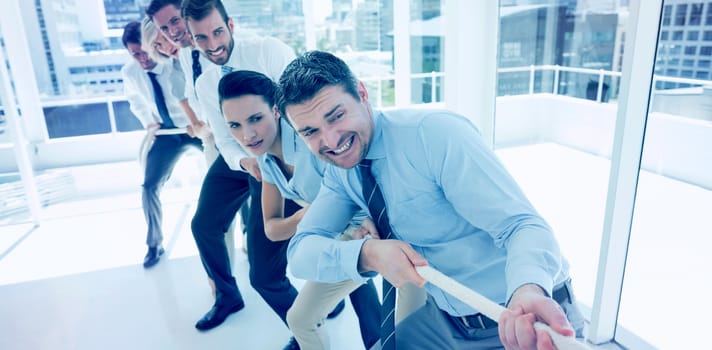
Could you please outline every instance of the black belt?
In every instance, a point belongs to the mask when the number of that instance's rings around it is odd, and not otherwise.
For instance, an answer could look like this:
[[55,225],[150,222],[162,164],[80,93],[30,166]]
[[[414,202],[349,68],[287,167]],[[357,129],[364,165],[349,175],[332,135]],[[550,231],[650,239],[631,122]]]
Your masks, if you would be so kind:
[[[476,314],[463,316],[450,316],[454,319],[460,322],[468,328],[487,329],[497,327],[498,323],[482,314],[481,312]],[[557,303],[561,304],[571,300],[567,285],[568,285],[568,281],[552,292],[552,297]]]

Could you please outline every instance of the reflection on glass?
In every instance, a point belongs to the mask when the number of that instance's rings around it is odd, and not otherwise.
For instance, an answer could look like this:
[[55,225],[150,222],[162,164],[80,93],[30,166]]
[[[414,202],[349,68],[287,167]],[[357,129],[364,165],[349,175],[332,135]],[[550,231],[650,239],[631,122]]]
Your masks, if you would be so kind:
[[553,228],[564,256],[569,262],[574,288],[579,302],[585,309],[593,304],[598,260],[599,255],[620,81],[625,25],[628,16],[627,2],[557,1],[510,1],[500,1],[500,24],[497,101],[495,127],[495,146],[499,155],[537,209]]
[[4,113],[4,111],[0,105],[0,145],[4,144],[8,144],[11,142],[7,128],[8,127],[6,117]]
[[107,105],[104,103],[93,103],[91,104],[86,104],[66,106],[50,107],[44,108],[44,113],[48,134],[50,139],[55,138],[89,135],[103,134],[111,132],[111,127]]
[[116,128],[118,132],[125,132],[139,130],[144,129],[140,122],[133,114],[130,110],[129,105],[127,101],[116,101],[111,104],[114,111],[116,124]]
[[[703,23],[700,17],[703,13],[712,14],[712,3],[675,0],[668,0],[664,3],[655,69],[656,75],[645,131],[645,139],[619,316],[619,324],[659,349],[691,349],[704,347],[707,342],[705,316],[712,308],[712,301],[707,297],[712,291],[712,278],[708,268],[712,265],[712,257],[709,253],[712,204],[712,180],[710,176],[712,128],[712,83],[709,79],[709,64],[685,71],[679,67],[694,67],[694,61],[709,61],[709,55],[701,55],[699,50],[672,51],[671,47],[703,47],[710,44],[698,40],[698,31],[712,31],[712,20]],[[691,71],[703,79],[683,79],[692,75]],[[666,32],[688,34],[668,36]]]

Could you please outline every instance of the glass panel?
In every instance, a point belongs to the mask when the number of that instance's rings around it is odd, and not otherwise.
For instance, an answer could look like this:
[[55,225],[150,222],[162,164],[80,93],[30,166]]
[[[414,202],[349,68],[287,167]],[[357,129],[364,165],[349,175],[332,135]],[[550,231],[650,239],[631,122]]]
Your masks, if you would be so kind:
[[134,115],[130,110],[129,103],[126,101],[115,101],[111,103],[114,110],[117,131],[122,132],[141,130],[143,129],[143,127],[138,119]]
[[28,205],[23,184],[17,171],[9,173],[4,173],[0,174],[0,226],[24,222],[30,220]]
[[49,107],[45,107],[44,111],[48,134],[50,139],[55,138],[111,133],[111,127],[108,110],[106,103],[92,103],[90,104],[80,104],[68,106]]
[[416,0],[410,2],[410,39],[411,73],[416,76],[411,79],[411,103],[416,104],[441,101],[440,95],[442,79],[436,79],[428,74],[443,72],[444,56],[443,42],[445,30],[442,13],[442,0]]
[[439,77],[434,72],[430,74],[424,74],[428,77],[415,78],[411,79],[413,85],[418,87],[413,89],[413,94],[420,91],[420,96],[413,95],[412,103],[416,104],[419,103],[429,103],[442,102],[443,100],[442,95],[443,77]]
[[7,129],[8,125],[7,124],[6,118],[1,106],[0,107],[0,146],[6,144],[4,145],[9,145],[11,141],[9,137],[9,133]]
[[[306,48],[305,39],[305,24],[303,16],[302,1],[256,1],[234,0],[223,0],[223,3],[228,13],[233,19],[237,28],[240,30],[250,31],[262,36],[271,36],[281,40],[293,48],[298,53],[304,52]],[[322,13],[323,8],[319,8],[319,4],[315,1],[315,8],[318,12],[317,16],[326,16],[326,13]]]
[[395,105],[395,101],[394,80],[391,79],[383,80],[377,78],[371,79],[362,79],[369,93],[369,100],[372,105],[377,108],[392,107]]
[[[313,0],[316,43],[317,49],[331,52],[343,59],[350,67],[356,76],[368,86],[371,103],[377,107],[388,107],[394,105],[395,87],[393,63],[393,20],[394,12],[392,0],[367,0],[363,1],[337,0],[326,2]],[[295,21],[303,23],[301,8]]]
[[570,272],[579,303],[589,309],[593,302],[616,116],[625,23],[628,16],[627,6],[623,2],[521,1],[501,1],[500,18],[498,93],[496,111],[495,145],[497,153],[535,206],[552,227],[565,257],[570,262]]
[[[623,288],[619,314],[619,324],[644,339],[656,348],[667,349],[688,349],[699,348],[707,342],[706,310],[712,310],[712,301],[706,296],[712,294],[712,276],[709,271],[712,261],[708,248],[712,242],[708,233],[712,222],[709,214],[712,210],[712,158],[709,150],[712,145],[712,104],[712,90],[708,74],[694,75],[702,79],[685,79],[684,83],[676,77],[691,76],[691,71],[670,69],[669,61],[660,59],[665,53],[663,43],[659,43],[655,72],[667,72],[666,76],[657,77],[645,129],[645,138]],[[692,4],[692,15],[686,25],[680,19],[675,22],[684,29],[691,25],[699,25],[697,15],[702,12],[701,5]],[[675,4],[677,11],[682,8],[676,1],[664,1],[666,7]],[[682,57],[684,66],[696,56]],[[708,66],[697,71],[703,73],[711,72]],[[706,23],[701,29],[712,29],[712,23]]]

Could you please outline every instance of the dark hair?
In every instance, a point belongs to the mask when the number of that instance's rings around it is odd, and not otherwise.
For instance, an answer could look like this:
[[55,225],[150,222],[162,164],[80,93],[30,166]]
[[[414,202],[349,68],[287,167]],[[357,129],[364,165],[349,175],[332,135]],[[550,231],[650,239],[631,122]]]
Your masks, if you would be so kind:
[[275,105],[278,88],[275,82],[265,75],[257,72],[245,70],[238,70],[223,76],[219,83],[218,90],[219,100],[221,107],[223,101],[234,98],[237,98],[246,95],[254,95],[261,96],[270,107]]
[[286,117],[285,110],[287,106],[302,103],[312,98],[325,87],[336,85],[342,86],[345,92],[353,96],[356,100],[361,101],[358,92],[358,81],[344,61],[329,53],[321,51],[308,51],[291,62],[285,69],[279,80],[280,91],[278,104],[279,110]]
[[149,4],[146,9],[146,13],[149,18],[153,19],[154,15],[166,6],[171,5],[175,6],[175,8],[180,10],[181,6],[181,0],[152,0]]
[[129,43],[137,44],[141,45],[141,34],[140,23],[136,21],[131,21],[124,27],[124,31],[122,36],[122,40],[124,47],[128,48],[127,45]]
[[181,15],[186,20],[191,19],[195,21],[199,21],[207,17],[214,8],[218,10],[225,23],[227,23],[229,17],[221,0],[183,0],[181,8]]

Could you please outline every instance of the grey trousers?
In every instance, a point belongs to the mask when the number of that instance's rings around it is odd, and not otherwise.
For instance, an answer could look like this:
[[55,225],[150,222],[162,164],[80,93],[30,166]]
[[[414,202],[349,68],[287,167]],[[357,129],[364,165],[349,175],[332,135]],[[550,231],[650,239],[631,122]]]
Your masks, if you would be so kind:
[[157,136],[152,146],[147,155],[146,163],[144,171],[144,180],[142,186],[142,204],[146,221],[148,225],[146,243],[149,247],[156,247],[161,245],[163,239],[162,226],[162,206],[160,200],[160,192],[164,184],[170,176],[176,163],[183,154],[191,147],[202,150],[202,144],[200,140],[196,138],[192,138],[184,133],[179,135],[167,135]]

